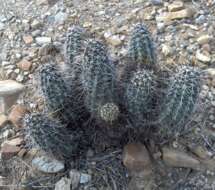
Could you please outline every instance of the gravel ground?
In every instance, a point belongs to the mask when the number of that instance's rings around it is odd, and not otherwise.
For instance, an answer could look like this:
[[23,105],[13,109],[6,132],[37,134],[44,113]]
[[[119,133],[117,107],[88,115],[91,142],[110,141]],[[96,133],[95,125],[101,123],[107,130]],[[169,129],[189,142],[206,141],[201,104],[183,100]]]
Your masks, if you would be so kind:
[[[155,41],[159,64],[170,67],[180,64],[187,64],[197,66],[206,69],[215,67],[215,0],[201,0],[195,1],[183,0],[178,5],[175,1],[159,0],[153,0],[149,1],[141,0],[56,0],[0,0],[0,80],[7,79],[12,79],[25,84],[31,84],[33,75],[37,67],[42,63],[43,49],[46,44],[52,43],[62,50],[65,39],[65,34],[67,30],[71,25],[78,24],[82,26],[92,33],[95,37],[106,41],[110,48],[111,54],[114,59],[125,55],[130,32],[134,24],[138,22],[144,22],[149,28]],[[164,168],[168,174],[168,178],[159,176],[156,183],[158,189],[171,190],[169,189],[186,190],[215,190],[215,178],[213,173],[189,171],[186,169],[176,169]],[[212,75],[205,83],[202,93],[202,104],[207,112],[197,122],[202,126],[196,127],[201,131],[184,138],[185,139],[191,139],[197,144],[204,145],[213,155],[215,152],[214,126],[215,116],[215,81]],[[35,108],[34,103],[28,102],[28,107]],[[63,62],[62,57],[58,57],[59,62]],[[178,14],[175,12],[184,10]],[[183,178],[188,173],[188,177]],[[183,180],[178,182],[178,178]]]

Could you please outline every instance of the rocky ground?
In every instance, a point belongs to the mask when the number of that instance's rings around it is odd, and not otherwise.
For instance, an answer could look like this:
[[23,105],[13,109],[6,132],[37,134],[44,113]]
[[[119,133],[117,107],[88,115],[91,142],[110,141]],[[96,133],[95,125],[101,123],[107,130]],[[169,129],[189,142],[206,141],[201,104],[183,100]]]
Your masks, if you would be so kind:
[[[130,32],[134,24],[138,22],[144,22],[149,28],[155,41],[159,64],[170,67],[180,64],[187,64],[197,66],[205,70],[207,75],[202,91],[199,109],[202,114],[194,119],[195,127],[192,132],[170,142],[169,147],[154,151],[154,157],[159,160],[156,166],[159,172],[154,175],[155,168],[149,170],[149,174],[145,174],[134,177],[130,189],[137,189],[192,190],[215,190],[215,169],[214,164],[215,144],[215,68],[215,0],[201,0],[197,1],[185,0],[178,1],[158,0],[145,1],[141,0],[93,0],[89,1],[83,0],[10,0],[6,1],[0,0],[0,81],[0,87],[5,90],[0,90],[0,101],[3,105],[0,109],[0,130],[1,150],[0,185],[1,189],[12,189],[19,190],[28,188],[24,185],[17,184],[30,173],[34,173],[34,179],[30,179],[25,183],[35,182],[27,189],[70,189],[67,184],[72,184],[73,188],[94,189],[87,185],[91,179],[91,173],[87,171],[83,172],[71,171],[69,175],[65,176],[64,167],[59,161],[47,160],[46,156],[38,154],[34,149],[28,151],[22,146],[23,140],[19,135],[22,128],[20,120],[28,110],[40,109],[41,101],[32,89],[32,85],[36,69],[43,63],[43,58],[49,50],[49,44],[54,44],[60,52],[56,55],[59,62],[63,62],[63,46],[67,29],[74,24],[80,24],[95,36],[107,42],[113,58],[125,56]],[[8,109],[8,104],[15,103],[19,93],[25,90],[18,83],[25,85],[27,89],[16,105]],[[145,150],[137,145],[139,148],[136,154],[145,155]],[[12,94],[14,101],[4,98]],[[144,168],[148,163],[147,159],[142,161]],[[6,79],[14,80],[5,84]],[[140,186],[144,181],[144,188]],[[18,176],[17,170],[21,172]],[[127,153],[129,154],[129,147]]]

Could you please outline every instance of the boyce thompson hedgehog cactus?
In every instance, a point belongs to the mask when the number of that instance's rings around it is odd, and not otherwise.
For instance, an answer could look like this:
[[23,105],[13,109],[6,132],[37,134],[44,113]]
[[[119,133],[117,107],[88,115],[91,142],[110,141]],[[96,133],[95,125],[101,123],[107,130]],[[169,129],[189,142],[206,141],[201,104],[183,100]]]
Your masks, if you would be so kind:
[[160,114],[161,121],[173,127],[172,129],[177,129],[177,126],[183,126],[190,117],[193,112],[197,102],[201,87],[201,82],[200,78],[201,74],[199,70],[196,68],[189,66],[180,66],[170,79],[169,84],[165,98],[163,104],[161,111],[162,111],[161,116]]
[[61,72],[58,68],[56,64],[51,62],[46,64],[42,66],[39,73],[40,79],[41,89],[49,112],[55,115],[55,114],[64,122],[71,122],[75,123],[79,119],[81,115],[79,114],[80,106],[79,108],[77,98],[75,102],[75,96],[74,91],[71,90],[67,84],[66,81],[61,74]]
[[150,33],[147,28],[144,24],[137,24],[134,28],[132,32],[131,39],[130,39],[128,52],[129,56],[138,67],[139,68],[152,68],[155,66],[156,62],[156,57],[154,44]]
[[49,154],[49,155],[54,157],[58,159],[67,159],[78,154],[79,150],[78,147],[81,136],[80,129],[78,132],[74,131],[71,133],[68,129],[61,125],[58,121],[51,119],[46,116],[42,114],[38,114],[34,114],[28,115],[24,118],[24,122],[26,137],[30,145],[38,147]]
[[147,114],[151,114],[149,113],[153,111],[153,97],[155,96],[156,88],[156,84],[155,77],[152,71],[144,70],[140,70],[136,72],[135,72],[127,85],[125,96],[126,107],[127,107],[129,114],[131,118],[130,118],[134,126],[135,125],[139,125],[141,126],[147,118]]

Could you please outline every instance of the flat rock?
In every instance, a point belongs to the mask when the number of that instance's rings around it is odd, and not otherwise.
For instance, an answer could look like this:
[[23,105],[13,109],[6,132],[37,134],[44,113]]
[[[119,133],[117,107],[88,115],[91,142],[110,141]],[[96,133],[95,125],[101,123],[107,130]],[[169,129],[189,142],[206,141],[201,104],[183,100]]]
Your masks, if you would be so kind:
[[6,113],[17,100],[19,96],[19,95],[24,89],[24,85],[21,84],[15,81],[11,80],[3,80],[5,81],[0,81],[0,113]]
[[51,41],[51,37],[36,37],[36,43],[40,45],[48,44],[51,43],[52,39]]
[[4,143],[1,149],[1,158],[6,160],[11,158],[17,154],[20,150],[21,148],[14,145],[9,145],[11,144]]
[[178,150],[168,148],[164,148],[162,149],[163,155],[163,159],[165,163],[173,167],[191,168],[197,170],[195,169],[200,169],[200,161],[199,161],[195,158],[194,158],[186,153]]
[[3,114],[0,114],[0,129],[2,126],[3,128],[6,123],[7,121],[7,116]]
[[24,85],[21,84],[15,81],[11,80],[3,80],[5,81],[0,81],[0,97],[5,97],[6,95],[6,97],[10,95],[18,94],[24,90]]
[[169,5],[168,8],[169,11],[172,12],[178,11],[184,8],[184,3],[181,1],[175,1]]
[[70,190],[71,188],[70,187],[71,183],[71,179],[64,177],[60,179],[55,185],[55,190]]
[[63,171],[65,167],[63,163],[57,160],[53,159],[50,158],[45,156],[40,156],[42,157],[37,157],[32,160],[32,166],[38,170],[45,173],[57,173]]
[[185,9],[178,11],[173,12],[169,12],[163,13],[157,16],[156,17],[156,21],[159,22],[167,22],[167,23],[171,21],[172,20],[179,19],[188,18],[192,17],[195,13],[196,12],[195,9],[191,8],[185,8]]
[[18,127],[22,127],[22,123],[21,121],[24,116],[27,112],[27,110],[24,106],[20,105],[17,105],[13,106],[13,107],[9,115],[8,119],[12,122],[14,126],[20,128]]
[[2,147],[5,143],[6,144],[13,146],[19,146],[24,142],[23,138],[19,137],[9,140],[7,140],[2,143]]
[[146,148],[143,144],[139,143],[133,143],[125,146],[123,152],[123,164],[131,171],[141,171],[147,169],[151,167],[151,162],[149,154]]

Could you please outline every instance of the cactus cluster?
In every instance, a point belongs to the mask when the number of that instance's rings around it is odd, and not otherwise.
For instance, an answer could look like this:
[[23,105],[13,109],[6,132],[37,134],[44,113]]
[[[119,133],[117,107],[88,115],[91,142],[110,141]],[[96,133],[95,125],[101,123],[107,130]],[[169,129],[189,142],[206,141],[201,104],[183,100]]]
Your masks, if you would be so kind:
[[29,145],[35,146],[41,149],[49,154],[49,155],[59,159],[67,159],[77,155],[79,151],[79,142],[81,138],[81,134],[80,130],[78,131],[73,130],[71,133],[67,128],[66,128],[59,123],[58,121],[51,119],[44,115],[39,113],[35,113],[25,116],[24,121],[25,130],[26,134],[26,138],[29,143]]
[[[77,148],[83,139],[82,132],[92,130],[86,130],[89,119],[94,118],[89,121],[98,121],[95,125],[109,126],[121,126],[117,129],[124,131],[128,129],[123,126],[131,126],[128,130],[138,129],[145,130],[145,126],[152,121],[151,116],[154,112],[158,112],[158,120],[153,122],[162,126],[166,125],[170,126],[171,131],[177,131],[181,129],[178,124],[183,125],[189,119],[196,105],[201,85],[200,74],[199,70],[190,66],[179,67],[177,71],[172,74],[172,77],[166,79],[169,83],[168,87],[163,87],[160,82],[159,74],[154,66],[157,65],[155,49],[150,34],[145,25],[139,23],[134,29],[129,44],[128,56],[131,58],[132,70],[126,70],[123,74],[126,80],[118,80],[117,66],[111,59],[105,44],[100,41],[93,39],[85,39],[84,30],[79,27],[74,27],[67,36],[66,45],[66,65],[72,72],[76,73],[75,77],[68,78],[58,67],[56,63],[48,63],[42,66],[40,73],[41,86],[44,97],[49,113],[55,113],[59,122],[54,121],[40,114],[30,116],[26,122],[27,129],[34,142],[47,152],[62,155],[62,157],[69,157],[77,153]],[[156,100],[159,95],[158,88],[165,88],[166,93],[161,105],[155,104]],[[59,123],[63,123],[69,126],[73,125],[72,135],[68,136],[66,127],[60,127]],[[75,59],[78,55],[81,60],[76,68],[77,63]],[[108,132],[113,133],[113,128],[108,128]],[[85,137],[91,134],[84,134]],[[122,135],[117,135],[120,139]]]

